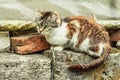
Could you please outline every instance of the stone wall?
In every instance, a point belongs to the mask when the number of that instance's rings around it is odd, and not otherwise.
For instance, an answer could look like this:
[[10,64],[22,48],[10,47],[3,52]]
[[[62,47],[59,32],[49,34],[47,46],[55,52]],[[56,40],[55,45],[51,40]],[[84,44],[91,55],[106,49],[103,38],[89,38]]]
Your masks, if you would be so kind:
[[[51,69],[52,67],[50,62],[51,51],[49,50],[46,51],[32,54],[25,55],[21,55],[9,53],[0,53],[0,80],[50,80],[51,76]],[[54,76],[55,74],[54,80],[120,80],[120,74],[119,76],[120,70],[120,54],[119,52],[117,53],[110,54],[108,58],[105,62],[105,63],[98,67],[98,68],[85,72],[74,73],[69,71],[68,70],[67,68],[69,64],[82,63],[88,62],[94,59],[92,58],[87,55],[83,53],[74,52],[66,50],[62,51],[64,52],[55,52],[55,69]]]
[[0,80],[49,80],[50,78],[50,74],[51,70],[50,65],[50,59],[45,57],[45,56],[38,54],[24,55],[20,55],[8,53],[0,53]]

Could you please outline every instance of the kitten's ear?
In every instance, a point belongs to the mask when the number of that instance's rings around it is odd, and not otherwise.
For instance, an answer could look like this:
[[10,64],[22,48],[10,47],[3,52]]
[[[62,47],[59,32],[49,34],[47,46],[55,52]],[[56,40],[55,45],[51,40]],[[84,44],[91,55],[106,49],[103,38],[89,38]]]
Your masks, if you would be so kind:
[[55,22],[58,18],[58,13],[55,11],[50,13],[52,13],[51,19],[52,18]]
[[61,23],[61,19],[58,13],[59,12],[54,11],[52,17],[52,19],[58,23],[59,26]]
[[45,11],[41,10],[37,10],[36,15],[39,16],[43,16],[45,13]]
[[37,10],[36,15],[36,17],[41,17],[42,16]]
[[54,14],[50,17],[52,17],[52,20],[56,21],[58,18],[59,17],[55,14]]

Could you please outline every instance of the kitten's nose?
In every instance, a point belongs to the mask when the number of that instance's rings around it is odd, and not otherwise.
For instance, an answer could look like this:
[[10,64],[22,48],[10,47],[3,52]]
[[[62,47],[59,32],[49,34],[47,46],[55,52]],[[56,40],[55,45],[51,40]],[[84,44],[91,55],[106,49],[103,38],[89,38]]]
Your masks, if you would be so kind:
[[43,28],[38,30],[40,31],[40,33],[45,29]]

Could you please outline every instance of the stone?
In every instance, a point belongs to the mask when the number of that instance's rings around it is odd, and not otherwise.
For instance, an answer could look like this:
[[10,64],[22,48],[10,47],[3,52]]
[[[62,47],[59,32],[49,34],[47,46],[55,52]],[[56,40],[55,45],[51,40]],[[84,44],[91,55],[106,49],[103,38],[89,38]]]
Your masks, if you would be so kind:
[[116,46],[119,50],[120,48],[120,40],[118,41],[117,42]]
[[[53,80],[119,80],[120,78],[119,74],[120,72],[120,51],[117,53],[113,53],[109,55],[107,59],[104,63],[97,68],[89,70],[91,71],[82,72],[78,72],[74,73],[69,71],[67,68],[69,65],[73,64],[82,63],[86,63],[94,59],[86,54],[77,52],[74,52],[69,50],[65,50],[61,52],[59,51],[55,51],[55,70],[54,74],[55,76]],[[46,50],[44,51],[39,53],[33,54],[23,55],[8,53],[1,53],[0,56],[0,80],[51,80],[51,71],[53,66],[51,66],[51,55],[52,51],[50,50]]]
[[[120,72],[120,52],[116,53],[114,53],[110,54],[106,61],[105,60],[104,64],[100,65],[98,68],[92,69],[90,71],[82,72],[77,73],[79,72],[74,73],[69,71],[67,68],[69,65],[73,64],[82,63],[86,63],[94,59],[94,58],[91,57],[84,53],[75,52],[67,50],[65,50],[62,52],[55,51],[55,70],[54,74],[55,76],[54,80],[119,80],[120,78],[119,74]],[[50,57],[51,53],[51,52],[52,51],[48,50],[43,52],[45,56]]]
[[120,30],[116,30],[118,31],[113,32],[111,36],[111,41],[116,41],[120,40]]
[[15,51],[15,53],[24,54],[33,53],[34,52],[41,51],[47,49],[49,49],[50,45],[49,44],[46,40],[44,36],[40,35],[30,35],[32,36],[28,35],[27,36],[23,36],[11,37],[11,45],[12,51]]
[[4,52],[5,51],[10,47],[10,43],[9,32],[7,31],[3,31],[1,32],[0,33],[0,52]]
[[40,54],[34,54],[26,55],[22,55],[7,53],[1,53],[0,56],[0,80],[50,80],[51,74],[51,72],[50,59]]

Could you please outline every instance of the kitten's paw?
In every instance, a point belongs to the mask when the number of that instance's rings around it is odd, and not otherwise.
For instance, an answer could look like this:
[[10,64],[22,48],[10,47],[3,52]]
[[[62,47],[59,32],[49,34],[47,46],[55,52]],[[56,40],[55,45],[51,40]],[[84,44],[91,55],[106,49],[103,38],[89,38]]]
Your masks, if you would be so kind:
[[97,58],[101,56],[102,55],[97,52],[89,51],[88,50],[88,54],[93,57]]
[[51,50],[58,51],[63,51],[64,48],[61,46],[55,46],[53,47],[52,45]]

